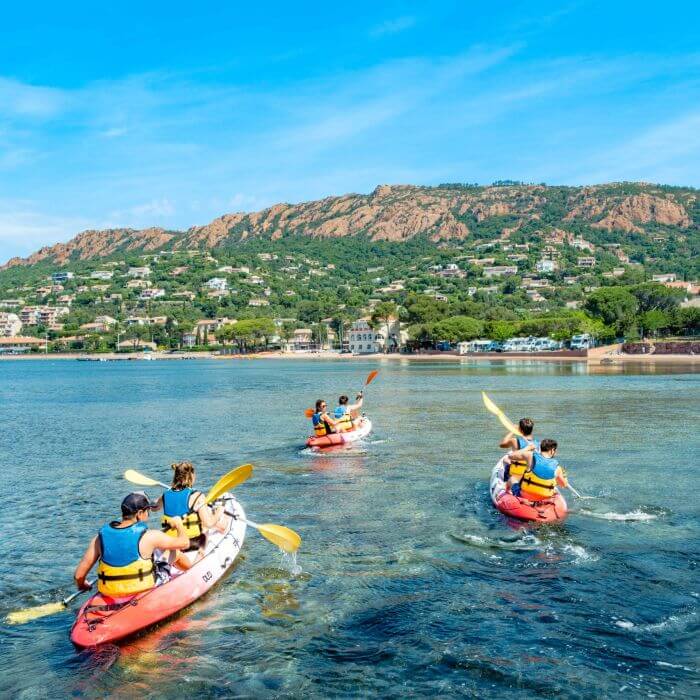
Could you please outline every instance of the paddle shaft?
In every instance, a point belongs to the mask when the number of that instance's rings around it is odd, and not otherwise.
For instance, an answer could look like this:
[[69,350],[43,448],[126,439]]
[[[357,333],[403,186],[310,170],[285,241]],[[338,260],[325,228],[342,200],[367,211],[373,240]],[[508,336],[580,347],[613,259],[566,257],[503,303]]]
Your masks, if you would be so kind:
[[95,583],[95,579],[91,581],[85,581],[91,587],[87,589],[81,589],[75,592],[62,600],[62,604],[67,607],[69,603],[70,603],[79,596],[89,591]]

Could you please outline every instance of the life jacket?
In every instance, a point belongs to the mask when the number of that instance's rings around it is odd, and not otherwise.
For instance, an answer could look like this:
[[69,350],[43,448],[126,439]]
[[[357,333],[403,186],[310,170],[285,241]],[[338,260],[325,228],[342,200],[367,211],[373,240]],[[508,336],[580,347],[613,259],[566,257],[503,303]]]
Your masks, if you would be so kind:
[[347,406],[341,405],[336,408],[334,412],[334,417],[340,421],[335,427],[337,431],[346,431],[353,430],[354,428],[351,416]]
[[140,540],[149,527],[144,523],[136,523],[130,526],[121,528],[117,527],[118,521],[103,525],[98,534],[101,553],[97,572],[98,580],[98,591],[102,594],[113,596],[129,595],[153,588],[156,584],[154,563],[152,559],[144,559],[141,555],[139,549]]
[[[527,461],[523,459],[524,460],[511,460],[508,475],[509,477],[514,476],[522,476],[527,469],[528,465]],[[515,436],[517,441],[517,450],[521,450],[530,445],[534,444],[537,451],[539,451],[539,441],[533,438],[527,438],[519,436]]]
[[557,472],[559,465],[557,459],[544,457],[541,453],[535,452],[533,455],[532,467],[524,474],[520,482],[521,492],[521,496],[526,499],[534,501],[544,500],[552,497],[555,491]]
[[192,539],[199,537],[202,533],[201,520],[197,512],[193,511],[190,506],[190,502],[194,504],[201,493],[188,487],[180,490],[168,489],[163,494],[163,507],[162,528],[165,533],[174,538],[177,534],[177,530],[170,525],[170,518],[176,517],[180,517],[189,538]]
[[312,421],[314,428],[315,435],[319,437],[324,436],[333,432],[331,428],[328,424],[322,417],[322,413],[318,412],[312,416]]

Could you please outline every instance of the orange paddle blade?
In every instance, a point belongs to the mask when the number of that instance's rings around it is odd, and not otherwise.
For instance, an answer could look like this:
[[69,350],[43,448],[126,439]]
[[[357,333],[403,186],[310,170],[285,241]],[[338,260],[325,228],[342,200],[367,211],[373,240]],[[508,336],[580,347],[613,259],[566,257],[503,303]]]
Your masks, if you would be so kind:
[[310,419],[311,418],[312,418],[315,412],[314,409],[310,408],[307,408],[304,412],[305,416]]
[[367,386],[375,379],[378,374],[378,370],[373,370],[375,371],[370,372],[366,380],[365,385],[366,386]]

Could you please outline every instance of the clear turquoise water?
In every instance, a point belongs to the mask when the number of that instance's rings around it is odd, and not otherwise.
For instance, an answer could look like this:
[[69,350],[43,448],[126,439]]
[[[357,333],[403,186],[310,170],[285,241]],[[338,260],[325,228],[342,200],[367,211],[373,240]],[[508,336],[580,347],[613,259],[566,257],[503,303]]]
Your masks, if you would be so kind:
[[[252,519],[286,524],[302,533],[301,574],[292,575],[277,549],[250,531],[239,566],[219,587],[177,619],[124,646],[77,654],[68,640],[71,611],[16,627],[1,626],[0,695],[4,697],[259,697],[440,696],[593,698],[613,695],[699,697],[700,580],[697,571],[700,525],[697,473],[700,376],[689,374],[589,374],[582,365],[386,363],[368,393],[367,409],[377,431],[360,449],[321,458],[299,449],[308,428],[302,412],[316,397],[356,391],[374,363],[229,361],[87,363],[83,362],[0,362],[0,422],[4,482],[0,614],[67,595],[75,563],[98,526],[115,515],[128,487],[119,474],[130,466],[167,481],[170,461],[192,459],[205,486],[238,463],[253,461],[256,475],[237,492]],[[543,436],[557,437],[574,486],[596,500],[569,500],[572,512],[565,523],[545,530],[513,526],[491,507],[486,486],[502,430],[481,406],[479,391],[485,388],[511,416],[533,415]]]

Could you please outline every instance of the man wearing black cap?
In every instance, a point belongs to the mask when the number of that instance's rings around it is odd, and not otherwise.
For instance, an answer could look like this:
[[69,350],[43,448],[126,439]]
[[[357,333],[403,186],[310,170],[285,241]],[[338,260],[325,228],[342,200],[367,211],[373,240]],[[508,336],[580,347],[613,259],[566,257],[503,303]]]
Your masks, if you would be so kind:
[[156,505],[142,492],[134,492],[125,497],[121,505],[122,519],[104,525],[88,546],[74,574],[77,587],[82,590],[91,588],[85,579],[93,566],[99,561],[98,572],[98,590],[102,595],[117,596],[131,595],[156,586],[155,567],[153,557],[154,550],[171,550],[186,549],[189,545],[189,538],[180,518],[172,518],[171,523],[177,531],[177,537],[169,536],[159,530],[149,530],[147,523],[150,512]]

